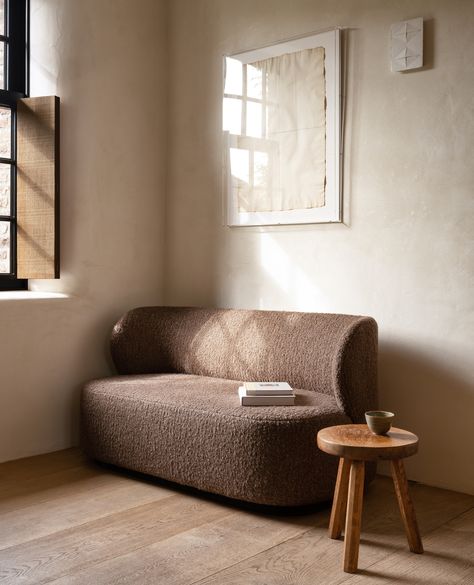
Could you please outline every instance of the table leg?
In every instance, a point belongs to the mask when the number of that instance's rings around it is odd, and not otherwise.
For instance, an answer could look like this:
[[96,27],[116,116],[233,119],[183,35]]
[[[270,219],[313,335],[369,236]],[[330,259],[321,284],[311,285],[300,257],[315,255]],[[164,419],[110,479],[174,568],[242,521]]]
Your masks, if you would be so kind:
[[392,474],[396,493],[400,510],[405,528],[410,551],[420,554],[423,553],[423,547],[417,523],[414,507],[409,493],[408,484],[404,467],[403,461],[400,459],[391,461]]
[[363,461],[357,461],[353,460],[351,464],[349,481],[348,496],[345,530],[344,563],[344,572],[353,573],[357,571],[358,563],[360,535],[363,499],[364,477],[365,469]]
[[346,509],[348,487],[351,462],[347,459],[341,457],[339,461],[339,465],[335,489],[329,526],[329,537],[332,539],[338,539],[341,535]]

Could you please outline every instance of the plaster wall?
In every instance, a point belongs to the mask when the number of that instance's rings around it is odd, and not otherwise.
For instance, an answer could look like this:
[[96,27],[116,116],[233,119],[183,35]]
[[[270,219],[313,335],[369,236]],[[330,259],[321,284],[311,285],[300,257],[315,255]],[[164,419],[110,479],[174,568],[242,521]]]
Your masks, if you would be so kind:
[[[165,293],[167,303],[366,314],[376,317],[380,330],[380,406],[396,412],[396,425],[415,431],[421,438],[420,453],[407,462],[409,478],[430,484],[474,493],[474,466],[468,464],[474,442],[474,381],[472,369],[474,312],[473,247],[474,123],[474,6],[470,0],[337,0],[175,0],[170,3],[170,79],[168,140],[170,159],[167,197]],[[345,153],[344,158],[344,220],[343,224],[255,228],[227,228],[222,224],[221,127],[222,56],[334,26],[347,28]],[[409,73],[391,73],[389,62],[389,32],[391,23],[420,16],[425,19],[425,68]]]
[[0,411],[0,461],[61,449],[77,442],[79,390],[84,381],[111,373],[107,360],[107,341],[113,323],[129,307],[144,304],[156,304],[162,302],[162,271],[164,247],[164,227],[166,79],[166,12],[163,0],[135,0],[133,11],[126,0],[31,0],[31,95],[59,95],[61,100],[61,278],[57,281],[31,281],[32,290],[62,292],[63,298],[10,300],[7,293],[0,293],[1,371]]

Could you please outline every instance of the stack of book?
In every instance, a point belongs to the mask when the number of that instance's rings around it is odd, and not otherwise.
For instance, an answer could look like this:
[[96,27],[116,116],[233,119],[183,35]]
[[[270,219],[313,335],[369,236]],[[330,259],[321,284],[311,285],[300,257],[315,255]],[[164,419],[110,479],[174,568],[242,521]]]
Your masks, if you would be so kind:
[[293,390],[289,384],[285,382],[246,382],[244,385],[239,387],[238,392],[241,406],[272,406],[279,405],[290,406],[295,404],[295,395]]

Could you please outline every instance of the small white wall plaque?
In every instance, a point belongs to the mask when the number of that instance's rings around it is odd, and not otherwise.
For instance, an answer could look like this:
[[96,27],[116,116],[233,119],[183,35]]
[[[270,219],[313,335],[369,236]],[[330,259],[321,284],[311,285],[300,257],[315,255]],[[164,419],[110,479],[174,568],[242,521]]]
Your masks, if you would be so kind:
[[392,72],[402,71],[419,68],[423,66],[423,17],[413,19],[396,23],[391,26],[391,68]]

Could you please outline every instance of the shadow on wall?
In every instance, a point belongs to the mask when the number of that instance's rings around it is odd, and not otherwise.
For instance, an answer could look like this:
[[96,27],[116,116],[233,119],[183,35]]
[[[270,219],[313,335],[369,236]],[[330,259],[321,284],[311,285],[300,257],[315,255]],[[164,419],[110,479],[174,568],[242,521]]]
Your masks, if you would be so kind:
[[[110,342],[113,326],[121,316],[122,312],[115,309],[108,309],[100,318],[94,319],[89,323],[85,335],[81,337],[79,349],[75,354],[77,360],[74,366],[77,372],[75,379],[79,381],[72,387],[72,399],[70,405],[70,414],[71,444],[76,445],[81,445],[80,434],[80,403],[83,386],[92,379],[107,377],[117,374],[110,352]],[[84,371],[84,363],[89,365]]]
[[[380,407],[396,412],[395,426],[404,427],[420,435],[420,454],[406,462],[413,480],[422,475],[424,483],[440,486],[457,484],[459,490],[469,493],[474,493],[474,466],[465,464],[472,455],[471,450],[474,443],[474,426],[471,421],[474,410],[474,388],[471,381],[464,378],[454,365],[450,369],[446,364],[446,355],[443,363],[433,355],[428,355],[410,346],[381,341],[379,347],[379,379]],[[439,475],[443,469],[443,478]]]

